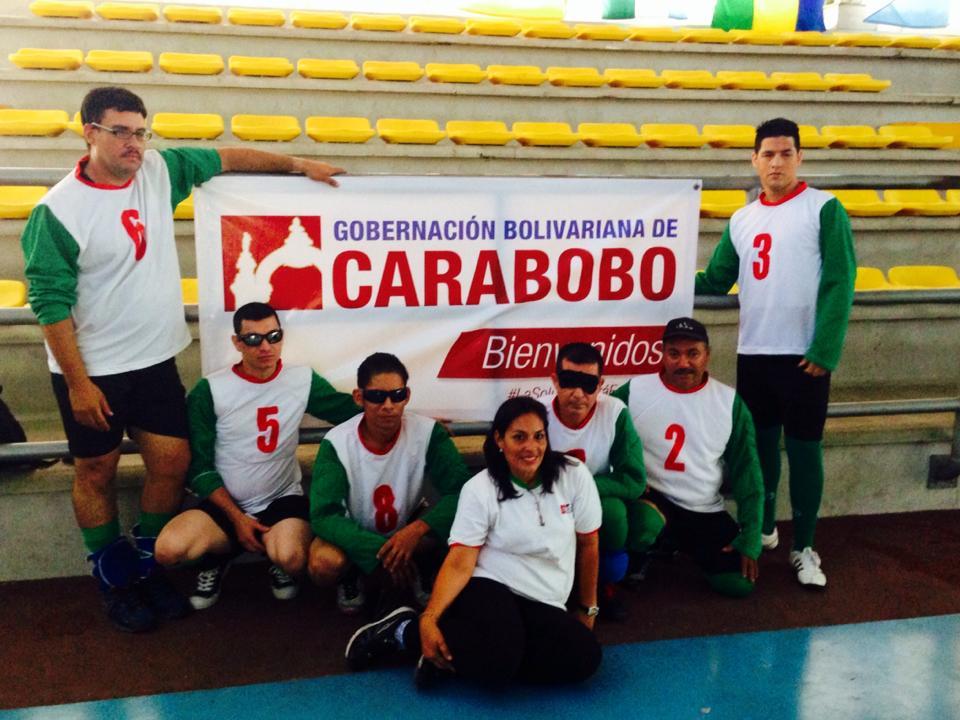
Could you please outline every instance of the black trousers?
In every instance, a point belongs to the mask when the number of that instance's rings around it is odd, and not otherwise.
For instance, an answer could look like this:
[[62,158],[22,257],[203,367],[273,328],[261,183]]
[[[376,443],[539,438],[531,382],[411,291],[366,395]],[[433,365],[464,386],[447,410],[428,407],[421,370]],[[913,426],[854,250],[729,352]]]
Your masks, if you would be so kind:
[[[472,578],[439,620],[439,625],[453,658],[453,663],[458,676],[488,685],[501,685],[513,682],[552,684],[580,682],[590,677],[598,669],[602,655],[601,648],[593,633],[565,610],[517,596],[501,583],[483,578]],[[418,628],[405,639],[407,647],[412,650],[420,649]]]

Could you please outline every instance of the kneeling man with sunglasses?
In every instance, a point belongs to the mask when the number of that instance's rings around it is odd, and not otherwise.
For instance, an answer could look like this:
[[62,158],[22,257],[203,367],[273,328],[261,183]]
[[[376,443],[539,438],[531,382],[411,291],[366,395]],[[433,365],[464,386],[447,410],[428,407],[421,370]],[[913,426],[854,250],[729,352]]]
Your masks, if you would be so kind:
[[[337,585],[337,605],[344,614],[358,614],[366,602],[365,578],[382,566],[396,587],[413,589],[423,603],[414,554],[433,545],[443,549],[456,511],[460,490],[470,474],[448,432],[435,420],[404,410],[411,396],[406,367],[392,354],[375,352],[359,365],[354,399],[362,406],[362,414],[332,429],[321,443],[314,467],[310,495],[310,523],[316,536],[310,548],[308,573],[318,585]],[[433,502],[427,511],[417,515],[428,499]]]
[[269,569],[272,592],[277,599],[290,599],[298,595],[298,577],[304,573],[311,537],[307,500],[302,491],[300,466],[296,456],[299,428],[305,412],[334,424],[360,413],[351,395],[339,392],[309,367],[285,366],[281,360],[283,333],[276,311],[268,304],[253,301],[240,307],[233,316],[233,344],[241,356],[240,362],[201,379],[187,397],[192,459],[188,473],[189,486],[202,499],[199,505],[176,516],[164,528],[156,541],[156,559],[164,565],[200,560],[200,570],[190,602],[196,610],[212,606],[219,597],[222,579],[231,560],[244,551],[265,553],[272,563]]

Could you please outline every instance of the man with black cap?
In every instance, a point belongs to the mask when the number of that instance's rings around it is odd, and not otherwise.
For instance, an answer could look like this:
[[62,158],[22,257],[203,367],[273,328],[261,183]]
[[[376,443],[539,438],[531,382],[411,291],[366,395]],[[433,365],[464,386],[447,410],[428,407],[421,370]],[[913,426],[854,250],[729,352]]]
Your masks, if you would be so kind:
[[[643,528],[643,544],[650,548],[661,536],[664,544],[690,555],[704,571],[712,588],[725,595],[740,597],[751,593],[758,575],[757,559],[761,550],[760,534],[763,511],[763,484],[755,444],[753,422],[746,405],[732,388],[710,377],[707,368],[710,355],[708,335],[704,325],[691,318],[682,317],[669,321],[663,333],[663,358],[660,373],[635,377],[613,393],[626,403],[644,450],[648,490],[633,509],[637,525]],[[723,477],[722,465],[726,466],[737,507],[737,521],[726,512],[720,490]]]

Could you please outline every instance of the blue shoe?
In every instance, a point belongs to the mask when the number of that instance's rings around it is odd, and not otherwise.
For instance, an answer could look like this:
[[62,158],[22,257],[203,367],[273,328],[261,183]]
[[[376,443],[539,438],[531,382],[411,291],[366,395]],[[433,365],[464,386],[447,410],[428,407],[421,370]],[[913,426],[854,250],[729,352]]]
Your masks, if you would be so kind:
[[111,588],[101,587],[106,614],[114,626],[118,629],[125,632],[144,632],[154,629],[158,623],[155,613],[144,601],[135,588]]

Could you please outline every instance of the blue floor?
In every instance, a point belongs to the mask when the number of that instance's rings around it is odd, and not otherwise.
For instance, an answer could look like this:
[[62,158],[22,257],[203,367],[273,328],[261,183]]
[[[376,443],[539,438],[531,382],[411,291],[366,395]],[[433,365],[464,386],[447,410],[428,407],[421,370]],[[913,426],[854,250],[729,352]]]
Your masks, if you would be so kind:
[[698,638],[607,647],[600,673],[587,686],[556,689],[517,688],[497,695],[454,682],[426,694],[414,691],[409,670],[392,670],[268,684],[0,712],[2,720],[162,720],[178,718],[301,720],[379,720],[389,718],[453,718],[457,720],[529,718],[627,720],[631,718],[709,720],[731,719],[740,720],[916,720],[960,718],[960,614],[877,623]]

